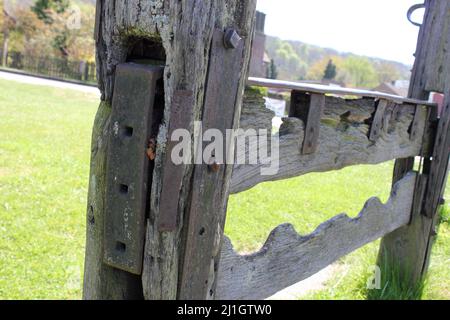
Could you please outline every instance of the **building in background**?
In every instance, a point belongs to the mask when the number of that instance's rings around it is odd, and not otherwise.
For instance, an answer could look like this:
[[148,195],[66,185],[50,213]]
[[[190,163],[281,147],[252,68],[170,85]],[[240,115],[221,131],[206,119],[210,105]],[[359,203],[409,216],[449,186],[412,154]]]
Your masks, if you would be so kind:
[[252,53],[250,63],[250,69],[249,74],[253,77],[260,77],[265,78],[268,73],[268,69],[270,65],[270,59],[267,54],[265,50],[266,38],[264,28],[265,30],[265,20],[266,16],[264,13],[257,11],[256,14],[256,19],[255,30],[252,48]]
[[388,82],[380,84],[380,85],[372,90],[377,91],[394,95],[402,96],[403,97],[407,97],[409,88],[409,81],[407,80],[395,80],[397,81]]
[[[407,80],[399,80],[381,84],[372,90],[376,91],[406,97],[408,96],[409,86],[410,82]],[[443,108],[444,100],[444,95],[440,93],[430,92],[429,102],[435,102],[438,106],[438,113],[441,114]]]

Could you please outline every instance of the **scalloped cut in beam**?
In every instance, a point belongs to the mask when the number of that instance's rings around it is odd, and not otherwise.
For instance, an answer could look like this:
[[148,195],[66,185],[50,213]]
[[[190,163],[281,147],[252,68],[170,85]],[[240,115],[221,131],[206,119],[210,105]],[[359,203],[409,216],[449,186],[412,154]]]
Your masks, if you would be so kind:
[[412,207],[416,173],[412,172],[394,185],[389,199],[385,205],[377,198],[372,198],[368,200],[358,217],[351,219],[346,214],[342,214],[322,224],[312,233],[306,236],[300,236],[290,224],[284,224],[273,230],[268,239],[260,251],[250,255],[240,255],[235,252],[229,239],[225,237],[218,277],[218,284],[216,298],[221,300],[230,299],[265,299],[279,291],[311,276],[340,258],[369,243],[409,223]]

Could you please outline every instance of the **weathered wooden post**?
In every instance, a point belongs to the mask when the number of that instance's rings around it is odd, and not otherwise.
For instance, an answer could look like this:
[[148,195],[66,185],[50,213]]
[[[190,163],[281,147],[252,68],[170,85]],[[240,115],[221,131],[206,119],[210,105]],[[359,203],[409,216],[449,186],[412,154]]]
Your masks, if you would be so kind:
[[175,129],[184,128],[194,137],[194,121],[202,121],[203,129],[212,128],[222,131],[238,127],[242,96],[247,76],[256,1],[227,0],[201,1],[191,0],[115,1],[97,0],[96,36],[98,79],[102,98],[93,129],[90,179],[87,215],[87,236],[84,287],[84,299],[200,299],[215,298],[215,278],[222,239],[232,166],[219,163],[175,165],[171,162],[170,153],[173,145],[168,139]]
[[[439,120],[436,109],[429,114],[431,125],[436,127],[430,129],[436,131],[435,141],[428,141],[429,153],[433,156],[424,158],[423,171],[416,184],[415,199],[411,223],[407,226],[401,228],[386,236],[382,241],[378,261],[379,265],[387,269],[399,270],[401,276],[411,288],[415,288],[427,271],[430,254],[433,242],[436,236],[436,226],[438,219],[438,209],[442,199],[447,177],[450,149],[450,134],[449,130],[450,110],[450,54],[449,50],[450,30],[450,1],[426,0],[425,5],[426,10],[423,23],[420,28],[417,50],[415,55],[416,59],[412,75],[409,96],[416,99],[427,100],[430,92],[439,92],[445,94],[445,105]],[[414,158],[396,160],[394,176],[394,182],[399,180],[414,167]]]

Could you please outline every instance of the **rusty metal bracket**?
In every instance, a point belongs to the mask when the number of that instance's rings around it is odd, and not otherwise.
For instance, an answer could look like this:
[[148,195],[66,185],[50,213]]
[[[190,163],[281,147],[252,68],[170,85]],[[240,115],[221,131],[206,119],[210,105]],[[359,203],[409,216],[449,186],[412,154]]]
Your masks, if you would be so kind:
[[294,90],[291,93],[291,99],[290,116],[299,118],[305,123],[304,139],[301,148],[301,155],[314,154],[317,150],[320,131],[320,121],[325,105],[325,95],[313,93],[311,94]]
[[386,100],[380,99],[376,107],[375,115],[374,115],[370,131],[369,138],[370,141],[375,142],[377,141],[381,134],[383,129],[383,125],[386,109],[388,105],[388,101]]
[[155,101],[157,81],[162,78],[163,68],[158,66],[146,66],[130,63],[117,65],[115,77],[115,82],[112,105],[110,135],[107,156],[106,196],[104,230],[104,263],[114,267],[135,274],[141,274],[145,231],[146,205],[148,201],[148,193],[150,182],[150,160],[147,155],[147,148],[152,133],[153,111],[155,107]]

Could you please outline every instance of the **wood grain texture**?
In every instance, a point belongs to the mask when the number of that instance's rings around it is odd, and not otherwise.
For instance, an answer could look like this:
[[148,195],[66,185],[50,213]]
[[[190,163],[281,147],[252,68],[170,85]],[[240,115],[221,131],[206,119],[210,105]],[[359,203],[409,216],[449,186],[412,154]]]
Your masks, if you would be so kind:
[[381,134],[383,126],[383,120],[385,116],[386,110],[388,103],[386,100],[380,100],[377,105],[374,117],[370,129],[369,140],[375,143]]
[[[450,83],[448,84],[444,102],[443,111],[439,119],[431,165],[429,177],[429,184],[425,199],[424,209],[424,213],[427,217],[432,218],[437,214],[439,203],[445,189],[447,174],[449,166],[450,148]],[[450,82],[450,75],[449,78],[449,82]]]
[[418,95],[418,92],[429,92],[434,91],[443,93],[450,73],[450,65],[446,62],[447,56],[450,51],[450,41],[449,37],[450,31],[450,1],[434,0],[425,0],[426,12],[419,36],[419,45],[415,53],[416,61],[412,74],[410,90],[410,98],[419,99],[427,99],[427,93],[423,96]]
[[[183,265],[179,283],[179,298],[183,300],[190,299],[198,300],[214,297],[214,290],[210,282],[211,264],[211,257],[217,256],[216,241],[220,241],[221,236],[216,240],[221,216],[225,216],[228,197],[227,191],[230,181],[231,166],[227,166],[221,161],[213,171],[208,164],[200,164],[195,166],[189,216],[188,214]],[[239,84],[236,80],[240,79],[244,45],[242,41],[236,49],[228,49],[223,46],[224,32],[220,29],[216,29],[213,37],[209,70],[206,87],[205,104],[202,120],[203,130],[213,129],[218,130],[225,136],[226,130],[233,128],[236,101]],[[222,145],[222,150],[214,150],[215,154],[228,148]],[[209,143],[204,142],[202,147],[203,151]],[[210,163],[214,161],[214,155],[211,155]]]
[[[178,141],[168,141],[166,148],[166,155],[164,167],[166,173],[163,178],[162,185],[160,205],[159,224],[158,228],[162,231],[173,231],[177,228],[179,195],[182,186],[184,171],[184,164],[176,164],[172,161],[171,156],[173,149],[176,145]],[[176,130],[183,129],[188,130],[190,123],[192,117],[190,113],[194,107],[192,91],[180,90],[175,92],[172,106],[170,126],[168,133],[169,138]]]
[[[231,186],[231,192],[236,193],[244,191],[262,182],[289,178],[312,172],[321,172],[339,169],[348,166],[360,164],[378,164],[392,159],[412,157],[421,154],[423,147],[423,135],[427,120],[427,108],[418,108],[420,120],[417,126],[418,138],[411,141],[409,130],[415,114],[415,109],[411,104],[399,105],[391,104],[391,108],[386,108],[383,120],[383,126],[376,143],[368,139],[371,120],[375,110],[375,100],[369,98],[363,99],[346,100],[341,98],[326,96],[325,107],[320,125],[318,146],[316,152],[310,155],[301,155],[300,148],[304,138],[304,123],[298,118],[284,118],[279,134],[279,170],[277,174],[269,176],[261,175],[261,168],[267,166],[262,164],[253,165],[249,164],[235,166]],[[253,98],[253,101],[244,102],[241,124],[242,129],[254,128],[256,124],[271,131],[272,124],[270,120],[275,114],[269,114],[264,107],[264,103]],[[256,152],[255,148],[247,148],[247,153]]]
[[247,84],[251,86],[256,86],[280,89],[288,91],[296,90],[296,91],[313,93],[324,94],[332,94],[344,96],[349,96],[382,99],[400,104],[404,103],[419,104],[434,106],[435,104],[427,101],[427,99],[413,99],[381,92],[361,89],[348,88],[326,85],[297,82],[249,77]]
[[[240,116],[240,103],[246,79],[252,34],[256,1],[222,0],[213,1],[191,0],[154,0],[150,1],[132,0],[98,0],[98,7],[96,36],[98,80],[103,99],[101,118],[106,124],[109,120],[114,81],[115,69],[118,64],[126,62],[134,44],[149,42],[153,45],[145,50],[140,50],[145,56],[132,59],[150,59],[155,58],[165,65],[164,76],[164,89],[165,99],[164,114],[157,136],[155,165],[153,173],[146,233],[142,278],[131,278],[125,273],[119,273],[115,270],[107,268],[101,263],[103,234],[101,230],[103,222],[105,193],[104,188],[105,168],[103,163],[107,147],[108,133],[103,131],[103,123],[96,122],[94,130],[93,145],[102,145],[91,164],[91,177],[88,208],[94,207],[96,224],[87,228],[87,238],[84,297],[88,299],[107,299],[111,297],[122,299],[142,297],[149,299],[177,299],[179,266],[182,262],[185,219],[188,215],[192,185],[193,166],[185,166],[182,173],[176,175],[182,177],[176,213],[178,224],[174,231],[164,232],[158,229],[167,139],[174,93],[178,90],[191,91],[194,98],[190,110],[186,110],[190,117],[188,129],[193,132],[193,121],[200,120],[204,111],[205,89],[209,67],[211,40],[215,29],[235,28],[243,39],[244,53],[239,66],[242,71],[242,79],[232,79],[233,83],[237,82],[236,103],[233,107],[234,116],[231,127],[237,127]],[[224,189],[217,189],[223,199],[227,199],[228,191]],[[220,222],[216,227],[220,229],[225,215],[224,208],[220,213]],[[226,170],[225,178],[229,180],[232,168]],[[131,290],[138,295],[131,294],[127,288],[134,288],[137,283],[137,290]],[[217,232],[220,242],[221,232]]]
[[[434,148],[433,157],[430,168],[429,181],[424,203],[424,215],[431,219],[430,228],[428,234],[428,239],[422,271],[422,275],[426,274],[430,263],[431,252],[438,235],[437,230],[440,218],[439,209],[441,205],[440,200],[443,199],[447,184],[450,162],[450,132],[449,128],[450,124],[450,75],[447,75],[445,94],[444,109],[439,121]],[[450,63],[450,54],[447,54],[447,64]]]
[[[448,46],[450,35],[450,1],[425,0],[426,9],[423,23],[420,29],[415,56],[416,60],[413,68],[409,93],[409,98],[420,99],[427,99],[430,91],[446,92],[447,98],[450,94],[450,73],[448,69],[450,65],[450,57]],[[414,210],[410,224],[392,232],[382,239],[378,259],[378,264],[388,269],[396,268],[401,271],[405,278],[404,284],[410,284],[408,289],[415,288],[417,284],[427,272],[432,245],[436,237],[435,229],[438,215],[433,212],[434,218],[427,217],[422,209],[422,202]],[[428,176],[434,166],[432,157],[424,157],[424,175],[420,180],[427,182],[427,186],[416,184],[415,199],[422,199],[425,187],[429,190],[431,182],[433,190],[437,190],[436,177],[432,179]],[[394,179],[399,179],[405,171],[413,166],[414,159],[398,159],[395,166]],[[436,150],[434,139],[436,129],[429,128],[424,138],[429,139],[428,143],[430,151],[428,155],[444,150]],[[429,115],[430,119],[434,120],[436,113]],[[441,174],[438,179],[442,178],[446,179]],[[444,191],[438,188],[440,193]],[[444,123],[439,124],[443,127]]]
[[312,234],[305,236],[299,236],[291,224],[281,225],[272,232],[262,249],[256,253],[243,256],[236,253],[233,249],[230,240],[226,240],[222,250],[222,254],[216,298],[221,299],[263,299],[314,274],[343,256],[368,243],[373,241],[398,228],[405,225],[410,221],[416,175],[412,172],[394,186],[390,198],[386,204],[382,204],[377,197],[370,199],[356,218],[352,219],[346,215],[342,214],[320,225]]
[[97,112],[94,124],[94,128],[92,136],[91,157],[89,191],[88,195],[86,244],[85,263],[83,294],[83,299],[94,300],[103,299],[112,300],[143,299],[142,286],[140,277],[121,270],[116,269],[103,263],[103,243],[105,211],[106,185],[106,159],[107,143],[109,139],[109,135],[111,106],[104,102],[102,102]]
[[293,91],[291,93],[290,117],[295,117],[301,119],[305,125],[305,132],[303,141],[301,143],[301,155],[312,154],[316,151],[320,132],[320,121],[322,117],[322,113],[325,106],[325,95],[319,94],[307,94],[303,92]]

